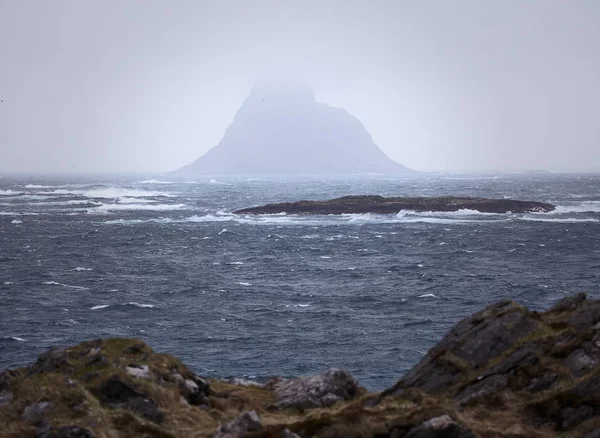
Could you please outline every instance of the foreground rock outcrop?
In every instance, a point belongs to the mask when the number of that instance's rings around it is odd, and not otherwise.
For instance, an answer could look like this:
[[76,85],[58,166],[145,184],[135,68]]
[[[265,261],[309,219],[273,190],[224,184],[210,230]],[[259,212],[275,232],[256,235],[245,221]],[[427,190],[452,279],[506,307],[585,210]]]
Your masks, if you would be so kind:
[[381,438],[486,437],[600,437],[600,301],[587,299],[584,293],[566,298],[543,313],[531,311],[512,301],[498,302],[460,322],[410,371],[392,387],[380,393],[371,393],[360,387],[352,376],[341,370],[327,370],[317,376],[289,379],[275,378],[263,384],[235,379],[228,381],[199,377],[172,356],[153,352],[145,343],[134,339],[108,339],[85,342],[70,348],[55,348],[44,354],[32,366],[0,373],[0,437],[68,438],[115,437],[377,437]]
[[419,212],[453,212],[461,210],[472,210],[485,213],[515,213],[548,212],[554,210],[556,206],[546,203],[505,199],[472,198],[466,197],[389,197],[362,195],[355,195],[320,201],[310,201],[304,200],[295,202],[279,203],[241,209],[234,213],[239,214],[276,214],[280,213],[297,214],[313,214],[320,215],[366,213],[389,214],[397,213],[403,210],[409,210]]

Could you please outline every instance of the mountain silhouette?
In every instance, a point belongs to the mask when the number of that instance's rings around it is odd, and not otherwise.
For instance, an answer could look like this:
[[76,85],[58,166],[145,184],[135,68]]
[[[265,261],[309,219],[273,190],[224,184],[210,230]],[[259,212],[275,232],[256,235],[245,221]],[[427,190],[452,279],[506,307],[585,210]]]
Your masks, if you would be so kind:
[[303,83],[291,81],[261,81],[256,83],[249,95],[238,111],[219,144],[192,163],[176,171],[175,173],[189,176],[206,174],[326,174],[402,173],[411,172],[406,167],[390,159],[374,142],[370,134],[359,120],[343,109],[333,107],[317,102],[313,90]]

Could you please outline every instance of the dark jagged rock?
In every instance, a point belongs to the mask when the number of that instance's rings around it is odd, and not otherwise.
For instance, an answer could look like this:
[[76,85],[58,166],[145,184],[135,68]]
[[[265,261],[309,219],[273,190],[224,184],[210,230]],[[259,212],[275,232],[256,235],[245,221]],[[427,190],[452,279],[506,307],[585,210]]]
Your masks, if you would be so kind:
[[500,301],[456,324],[422,360],[392,387],[380,393],[369,393],[344,371],[332,369],[317,376],[291,379],[274,378],[263,384],[251,385],[239,380],[205,379],[196,375],[172,356],[154,353],[147,345],[137,340],[111,339],[86,342],[71,348],[55,349],[44,355],[30,367],[0,373],[0,437],[86,438],[91,437],[236,437],[269,438],[341,437],[418,438],[450,437],[465,438],[488,437],[538,438],[555,437],[598,437],[600,428],[600,302],[581,294],[564,299],[545,312],[533,312],[511,301]]
[[515,213],[548,212],[554,210],[555,206],[545,203],[530,201],[523,201],[507,199],[498,199],[455,197],[390,197],[363,195],[356,195],[321,201],[311,201],[303,200],[295,202],[279,203],[241,209],[234,213],[239,214],[276,214],[280,213],[295,214],[312,214],[319,215],[369,213],[384,214],[393,214],[405,210],[420,212],[453,212],[461,210],[472,210],[485,213]]
[[236,114],[232,123],[217,146],[211,149],[194,162],[175,172],[180,175],[221,174],[350,174],[383,173],[393,174],[411,172],[407,168],[389,158],[374,142],[370,134],[361,122],[345,110],[328,106],[317,102],[313,91],[306,85],[292,81],[261,81],[255,85],[250,94]]

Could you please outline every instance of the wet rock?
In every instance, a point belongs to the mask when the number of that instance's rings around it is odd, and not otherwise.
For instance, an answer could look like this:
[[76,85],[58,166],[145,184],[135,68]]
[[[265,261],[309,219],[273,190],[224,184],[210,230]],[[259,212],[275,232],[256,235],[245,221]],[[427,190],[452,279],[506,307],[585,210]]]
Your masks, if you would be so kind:
[[578,307],[586,300],[587,296],[585,293],[579,293],[574,295],[569,296],[559,301],[549,309],[549,312],[559,312],[572,311]]
[[240,438],[245,437],[248,433],[257,431],[261,429],[261,422],[259,417],[255,411],[247,411],[228,423],[219,427],[213,438]]
[[[390,389],[385,391],[384,395],[393,394],[398,395],[407,387],[418,388],[433,394],[438,394],[447,390],[463,378],[465,369],[471,370],[480,368],[504,353],[521,339],[538,328],[541,324],[532,318],[518,305],[510,301],[504,300],[491,305],[487,308],[458,323],[438,344],[431,349],[420,363],[406,374],[403,379]],[[534,361],[535,352],[523,351],[522,356],[516,355],[507,364],[499,364],[507,370],[498,369],[494,372],[506,372],[523,361]]]
[[30,404],[25,407],[21,416],[22,421],[27,424],[34,425],[40,423],[44,418],[44,413],[52,407],[51,403],[46,401],[35,403]]
[[144,398],[134,398],[122,403],[118,404],[115,406],[127,409],[133,412],[158,424],[162,423],[164,419],[164,413],[158,408],[154,402],[148,399]]
[[282,381],[275,386],[275,394],[277,399],[276,406],[280,408],[296,408],[303,409],[329,406],[338,401],[351,399],[358,393],[359,389],[358,383],[348,372],[338,369],[329,369],[317,376],[301,377],[294,379]]
[[[564,362],[565,366],[576,376],[581,376],[597,367],[600,361],[600,352],[589,344],[586,349],[578,349],[570,353]],[[592,354],[588,354],[587,350],[593,350]]]
[[591,406],[585,404],[575,407],[566,407],[561,410],[560,414],[562,422],[561,423],[561,429],[566,431],[571,429],[578,425],[584,421],[594,416],[596,410]]
[[86,363],[87,366],[94,367],[104,367],[110,365],[110,362],[107,357],[101,354],[97,354],[95,355],[90,357],[88,361]]
[[163,412],[157,407],[155,403],[151,400],[143,393],[139,391],[129,384],[122,381],[116,376],[112,376],[106,381],[98,387],[93,390],[93,392],[101,402],[112,407],[128,409],[156,423],[161,423],[164,418]]
[[600,438],[600,428],[596,429],[586,433],[582,438]]
[[0,393],[10,391],[12,387],[11,383],[14,378],[18,376],[17,372],[13,370],[7,370],[0,372]]
[[183,383],[181,384],[180,389],[182,395],[190,405],[201,406],[209,406],[210,404],[208,397],[208,393],[207,391],[208,387],[207,383],[201,386],[193,380],[189,379],[184,379]]
[[468,429],[454,421],[449,415],[443,415],[438,417],[432,418],[419,426],[409,431],[404,438],[475,438],[475,435]]
[[508,377],[505,375],[493,375],[468,387],[457,396],[460,404],[464,406],[473,401],[481,399],[497,393],[502,390],[507,388],[508,384]]
[[14,396],[12,392],[3,392],[5,393],[0,393],[0,406],[2,406],[6,404],[8,404],[13,400]]
[[552,372],[548,372],[538,377],[533,378],[530,383],[527,387],[526,390],[534,393],[545,390],[549,388],[556,382],[559,377],[556,373]]
[[73,366],[68,359],[68,353],[66,349],[53,347],[47,352],[39,356],[37,361],[30,369],[30,373],[34,374],[59,371],[69,373],[73,371]]
[[52,430],[48,427],[42,429],[38,429],[37,433],[36,438],[94,438],[94,434],[87,429],[77,426],[64,426],[54,430]]
[[568,320],[569,324],[579,330],[587,331],[600,321],[600,301],[588,301],[587,305],[579,307],[572,312]]
[[140,342],[133,345],[127,347],[122,350],[126,354],[136,355],[145,352],[146,346],[145,344]]

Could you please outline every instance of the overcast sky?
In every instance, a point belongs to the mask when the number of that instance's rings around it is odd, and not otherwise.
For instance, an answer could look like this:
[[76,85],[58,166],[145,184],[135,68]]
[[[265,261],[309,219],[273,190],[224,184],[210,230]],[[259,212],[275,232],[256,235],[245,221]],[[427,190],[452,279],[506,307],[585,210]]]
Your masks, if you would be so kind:
[[300,78],[315,90],[318,101],[345,108],[363,122],[381,149],[398,162],[418,170],[472,171],[545,169],[571,171],[600,171],[600,0],[484,0],[260,1],[52,0],[0,0],[0,137],[0,171],[33,172],[91,171],[96,172],[169,171],[189,163],[218,143],[256,79],[267,74]]

